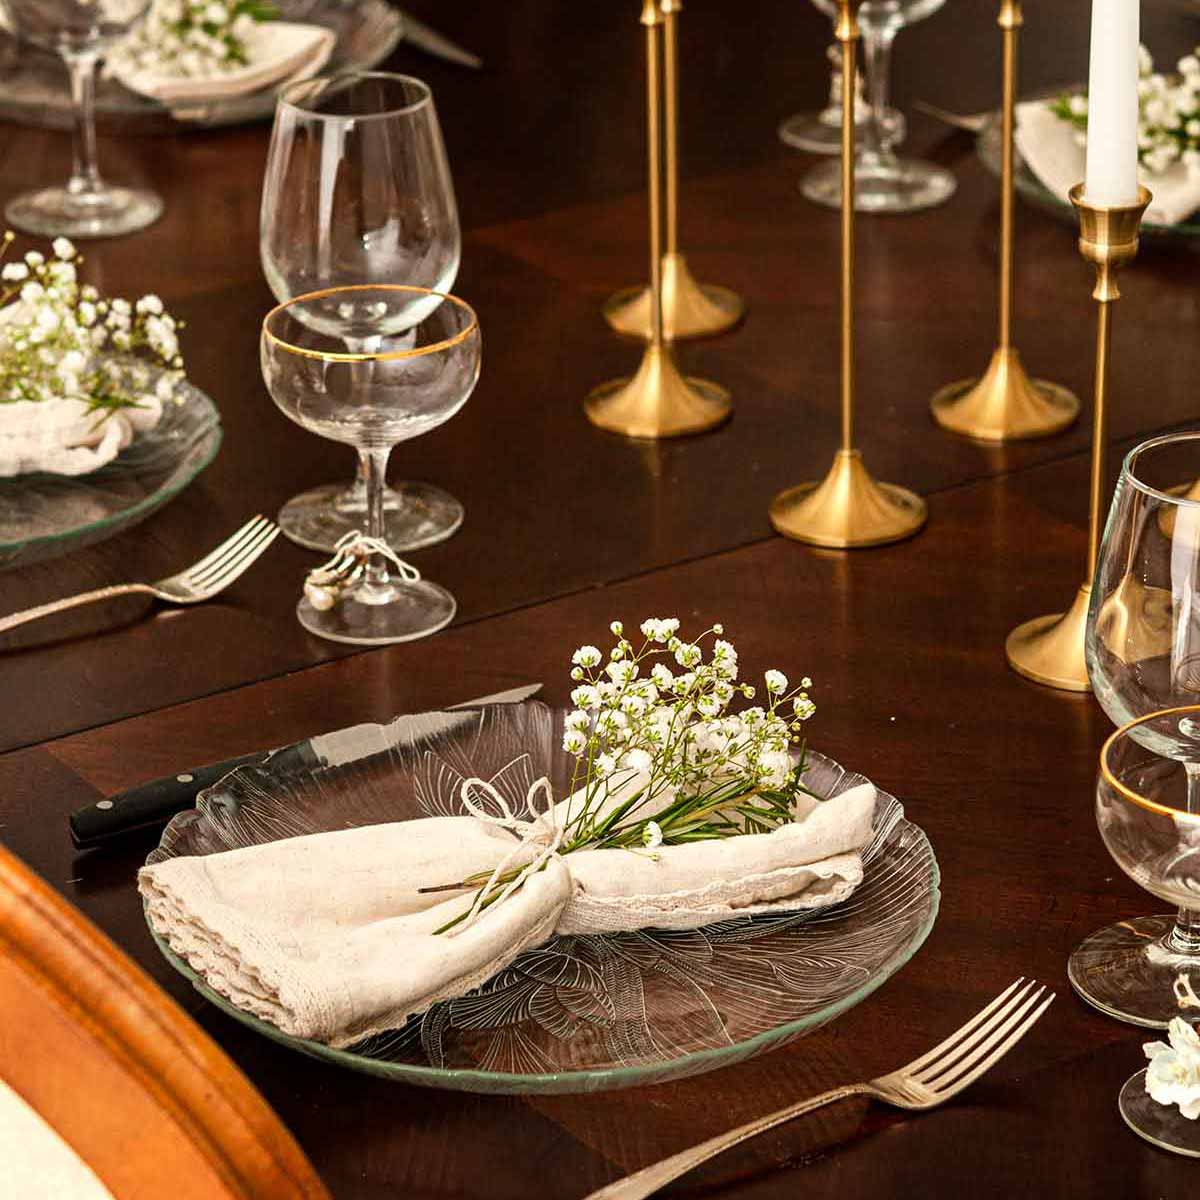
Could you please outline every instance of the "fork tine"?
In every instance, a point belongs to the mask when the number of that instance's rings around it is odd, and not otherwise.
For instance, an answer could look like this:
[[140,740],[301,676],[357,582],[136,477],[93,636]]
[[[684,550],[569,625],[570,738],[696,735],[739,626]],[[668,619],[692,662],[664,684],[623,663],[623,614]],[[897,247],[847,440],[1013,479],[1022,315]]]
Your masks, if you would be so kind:
[[194,572],[202,571],[221,557],[230,547],[241,539],[253,527],[265,519],[260,514],[252,518],[218,545],[206,556],[180,573],[184,576],[191,576]]
[[214,573],[223,570],[225,563],[231,558],[235,558],[265,529],[273,528],[272,523],[262,516],[256,516],[201,561],[186,569],[182,574],[185,579],[198,586],[202,584],[204,579]]
[[209,573],[207,579],[200,587],[206,592],[212,594],[225,588],[244,573],[263,553],[272,543],[281,531],[273,525],[261,531],[250,543],[244,546],[237,556],[226,561],[220,570]]
[[1029,1030],[1045,1012],[1057,996],[1051,992],[1042,1003],[987,1057],[966,1075],[955,1080],[946,1091],[938,1093],[942,1100],[949,1099],[969,1086],[999,1061]]
[[1031,993],[1029,989],[1034,986],[1032,982],[1019,993],[984,1026],[964,1042],[957,1045],[945,1057],[926,1068],[922,1074],[921,1082],[934,1090],[949,1086],[953,1080],[966,1071],[988,1053],[997,1039],[1004,1036],[1037,1002],[1048,991],[1043,984]]
[[969,1034],[1003,1004],[1018,987],[1025,982],[1024,977],[1020,977],[973,1018],[958,1029],[926,1054],[903,1067],[898,1073],[913,1074],[940,1056],[962,1038]]

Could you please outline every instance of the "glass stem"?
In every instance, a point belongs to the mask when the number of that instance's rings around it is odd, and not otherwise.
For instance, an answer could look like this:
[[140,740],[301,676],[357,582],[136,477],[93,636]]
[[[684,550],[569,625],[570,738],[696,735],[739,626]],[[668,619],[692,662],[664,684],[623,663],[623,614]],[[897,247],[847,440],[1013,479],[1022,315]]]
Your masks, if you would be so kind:
[[870,118],[861,133],[860,156],[863,161],[875,163],[893,160],[892,145],[886,126],[886,117],[890,96],[890,70],[892,46],[896,34],[888,27],[877,27],[865,21],[862,27]]
[[74,112],[73,163],[72,174],[67,187],[72,196],[86,197],[97,195],[103,191],[104,185],[98,170],[95,127],[95,80],[99,58],[93,53],[71,53],[64,56],[69,75]]
[[[384,501],[384,490],[387,465],[391,448],[359,450],[361,465],[366,474],[367,490],[367,532],[369,537],[382,541],[386,540]],[[379,603],[390,597],[390,582],[388,570],[388,560],[382,555],[376,554],[371,556],[367,566],[363,598],[370,602],[372,597]]]
[[[1200,958],[1200,910],[1181,908],[1178,913],[1175,926],[1166,939],[1168,948],[1177,953]],[[1200,764],[1184,763],[1187,779],[1187,808],[1189,813],[1200,813]]]

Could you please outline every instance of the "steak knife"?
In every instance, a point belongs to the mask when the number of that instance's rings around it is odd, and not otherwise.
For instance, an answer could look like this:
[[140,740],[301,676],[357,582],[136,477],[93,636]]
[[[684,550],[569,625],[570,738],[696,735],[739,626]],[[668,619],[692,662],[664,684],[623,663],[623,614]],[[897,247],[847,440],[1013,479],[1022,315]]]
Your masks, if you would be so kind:
[[[395,723],[389,725],[363,724],[321,735],[279,749],[256,752],[163,777],[82,807],[67,819],[73,844],[79,849],[94,848],[131,833],[162,826],[176,814],[194,805],[197,795],[240,766],[268,764],[285,774],[304,769],[337,766],[387,749],[391,742],[387,732]],[[452,706],[448,711],[471,708],[482,705],[519,703],[536,695],[543,686],[537,682]],[[401,716],[397,721],[412,720]]]

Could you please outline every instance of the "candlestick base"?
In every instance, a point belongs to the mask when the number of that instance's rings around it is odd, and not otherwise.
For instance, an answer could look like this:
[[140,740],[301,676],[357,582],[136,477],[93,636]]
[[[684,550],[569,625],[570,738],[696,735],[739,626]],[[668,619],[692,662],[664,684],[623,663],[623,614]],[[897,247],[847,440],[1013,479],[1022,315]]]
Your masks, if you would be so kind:
[[769,515],[773,526],[780,533],[792,539],[820,546],[838,548],[862,548],[900,541],[915,534],[925,523],[928,514],[925,502],[913,493],[895,485],[876,482],[865,469],[859,450],[838,451],[828,476],[819,483],[806,483],[779,493],[770,506]]
[[[700,284],[693,277],[682,254],[669,252],[662,258],[662,293],[663,335],[668,341],[714,335],[729,330],[740,322],[745,312],[744,302],[736,293],[724,287]],[[605,319],[616,332],[649,341],[652,335],[652,296],[649,287],[626,288],[611,297],[602,310]]]
[[667,438],[703,432],[719,426],[731,416],[732,406],[728,391],[713,382],[682,376],[669,345],[652,343],[646,347],[641,364],[634,376],[609,382],[594,389],[585,400],[585,414],[593,424],[608,431],[635,438]]
[[1048,436],[1064,430],[1076,420],[1080,407],[1079,401],[1068,389],[1047,381],[1030,379],[1016,349],[997,348],[983,377],[950,384],[936,393],[931,402],[932,417],[945,429],[973,439],[989,442],[1003,442]]
[[1065,613],[1035,618],[1014,629],[1006,641],[1006,656],[1011,667],[1021,675],[1043,685],[1063,690],[1082,692],[1091,690],[1087,672],[1085,654],[1086,627],[1091,588],[1087,583],[1080,588],[1069,610]]

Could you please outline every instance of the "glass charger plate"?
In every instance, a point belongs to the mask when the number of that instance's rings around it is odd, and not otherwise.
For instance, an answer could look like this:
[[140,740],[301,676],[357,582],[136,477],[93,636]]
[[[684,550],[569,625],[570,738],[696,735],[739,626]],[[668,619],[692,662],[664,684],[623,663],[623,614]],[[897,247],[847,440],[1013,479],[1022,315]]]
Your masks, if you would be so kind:
[[148,516],[188,485],[213,460],[222,438],[219,413],[209,397],[187,382],[179,385],[174,400],[166,405],[157,427],[140,436],[112,462],[91,474],[73,477],[36,473],[0,480],[0,570],[46,559],[107,539]]
[[[316,1058],[409,1084],[487,1093],[565,1093],[610,1090],[695,1075],[751,1057],[809,1033],[865,999],[918,950],[933,925],[939,902],[939,872],[930,843],[893,796],[879,792],[874,839],[864,855],[865,880],[847,902],[818,912],[738,918],[691,931],[644,930],[631,933],[561,937],[523,955],[470,995],[438,1004],[401,1028],[343,1051],[290,1036],[237,1008],[212,990],[156,936],[162,953],[213,1005],[266,1036]],[[148,863],[180,855],[201,855],[322,831],[459,812],[457,793],[465,776],[490,778],[516,812],[524,808],[528,785],[545,773],[555,782],[569,778],[568,760],[560,749],[563,714],[534,701],[398,719],[387,726],[366,726],[291,746],[260,767],[240,768],[200,796],[196,807],[175,817]],[[831,760],[811,753],[805,781],[818,794],[832,797],[864,780]]]
[[[1057,196],[1044,185],[1021,158],[1019,149],[1015,149],[1015,190],[1033,205],[1078,228],[1078,217],[1071,205]],[[976,142],[977,153],[982,162],[999,178],[1001,173],[1001,113],[997,111],[991,115]],[[1141,235],[1152,238],[1185,240],[1200,237],[1200,215],[1193,215],[1187,222],[1171,225],[1156,224],[1146,221],[1141,225]],[[1057,89],[1052,95],[1067,89]]]
[[[173,112],[161,103],[137,94],[111,78],[97,80],[96,111],[102,124],[133,133],[172,132],[182,125],[216,127],[270,119],[274,112],[278,84],[241,96],[204,105],[182,104]],[[276,0],[284,19],[333,28],[339,38],[325,71],[354,68],[372,69],[389,56],[404,36],[403,15],[384,0]],[[0,118],[43,127],[71,129],[73,116],[65,68],[56,55],[18,43],[6,30],[0,28]]]

